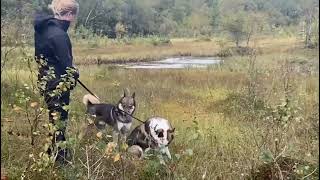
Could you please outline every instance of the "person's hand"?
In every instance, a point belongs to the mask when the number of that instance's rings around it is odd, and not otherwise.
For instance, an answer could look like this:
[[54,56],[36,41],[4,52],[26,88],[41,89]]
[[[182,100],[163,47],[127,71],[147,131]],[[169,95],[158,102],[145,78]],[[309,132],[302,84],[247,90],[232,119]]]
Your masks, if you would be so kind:
[[79,79],[79,70],[75,67],[68,67],[67,69],[72,76],[75,80]]
[[79,79],[79,70],[75,67],[73,67],[74,71],[73,76],[76,80]]
[[76,87],[78,78],[79,78],[79,70],[77,68],[73,67],[69,67],[68,66],[67,71],[69,75],[69,80],[71,84],[70,85],[70,90],[71,90],[75,89],[73,88]]

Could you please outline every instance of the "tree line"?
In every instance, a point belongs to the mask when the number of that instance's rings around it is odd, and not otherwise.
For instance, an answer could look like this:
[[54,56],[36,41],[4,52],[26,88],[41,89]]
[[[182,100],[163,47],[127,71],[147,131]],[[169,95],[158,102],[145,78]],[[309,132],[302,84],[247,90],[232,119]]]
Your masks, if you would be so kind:
[[[110,38],[116,38],[153,35],[172,37],[187,37],[210,36],[227,32],[237,45],[241,41],[250,39],[253,33],[272,33],[280,29],[296,27],[295,30],[304,33],[306,43],[310,43],[319,30],[318,26],[319,18],[318,14],[319,8],[319,0],[239,0],[235,1],[231,0],[89,0],[77,0],[80,4],[80,9],[78,19],[75,27],[76,31],[89,30],[96,34],[108,36]],[[25,19],[31,20],[34,12],[40,10],[49,12],[47,5],[52,1],[48,0],[3,0],[1,8],[1,20],[5,22],[14,22]]]

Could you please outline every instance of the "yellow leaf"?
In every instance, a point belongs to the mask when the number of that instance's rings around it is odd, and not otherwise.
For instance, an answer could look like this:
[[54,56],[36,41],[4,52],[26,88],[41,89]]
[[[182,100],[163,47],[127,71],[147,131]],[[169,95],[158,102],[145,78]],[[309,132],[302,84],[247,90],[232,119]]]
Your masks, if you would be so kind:
[[113,142],[109,142],[107,145],[107,146],[106,150],[105,150],[107,154],[113,153],[112,152],[113,150],[116,146],[117,145]]
[[19,111],[23,109],[17,106],[16,105],[13,109],[15,111]]
[[124,143],[123,145],[122,143],[122,148],[123,150],[127,150],[128,146],[128,144]]
[[109,142],[107,145],[108,148],[115,148],[116,147],[116,143],[113,142]]
[[39,105],[38,104],[37,102],[32,102],[31,104],[30,102],[30,106],[33,108]]
[[8,118],[3,118],[3,120],[5,120],[7,122],[13,122],[13,120],[11,120]]
[[101,139],[103,134],[102,132],[99,132],[95,135],[100,139]]
[[115,155],[114,158],[114,162],[116,162],[120,160],[120,154],[119,153]]

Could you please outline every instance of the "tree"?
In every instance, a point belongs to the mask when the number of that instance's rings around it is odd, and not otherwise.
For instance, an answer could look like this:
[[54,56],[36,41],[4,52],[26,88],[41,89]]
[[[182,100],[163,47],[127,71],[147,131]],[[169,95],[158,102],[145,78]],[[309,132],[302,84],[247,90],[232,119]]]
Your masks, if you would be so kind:
[[250,41],[253,36],[259,32],[259,33],[263,33],[266,22],[265,14],[256,12],[257,11],[252,11],[254,12],[249,12],[247,13],[245,18],[247,19],[245,25],[246,25],[245,29],[246,35],[246,45],[249,46]]
[[204,14],[196,13],[192,13],[186,20],[186,26],[190,29],[192,34],[193,34],[193,37],[195,37],[202,34],[209,34],[210,32],[210,21],[209,17]]
[[150,13],[150,9],[147,9],[142,6],[137,0],[126,0],[125,4],[121,7],[121,13],[122,11],[121,18],[122,22],[126,25],[128,32],[129,36],[136,35],[146,35],[150,33],[150,28],[149,19],[153,19],[154,17],[152,13]]
[[224,30],[226,30],[230,35],[232,39],[235,43],[238,48],[239,46],[241,41],[245,39],[247,37],[249,33],[247,27],[248,27],[247,22],[247,20],[243,12],[238,12],[224,18],[224,25],[223,23]]
[[115,27],[116,34],[117,38],[121,38],[126,34],[127,30],[125,26],[120,22],[118,22]]
[[89,1],[83,0],[79,2],[80,4],[80,11],[77,24],[76,26],[77,28],[81,26],[82,24],[86,28],[91,29],[94,33],[99,34],[106,35],[111,38],[115,38],[116,36],[115,25],[120,21],[121,15],[121,6],[122,6],[124,2],[120,0],[101,0]]
[[[316,16],[318,15],[319,11],[319,1],[315,1],[313,0],[311,1],[307,1],[305,2],[303,7],[305,27],[305,47],[310,48],[314,46],[312,42],[312,38],[313,34],[315,34],[312,30],[316,19],[319,19],[319,15],[317,18]],[[317,36],[316,34],[315,36]]]
[[209,0],[205,3],[207,3],[210,10],[209,17],[210,15],[210,25],[212,26],[213,30],[217,30],[220,23],[221,14],[220,9],[220,0]]
[[[121,22],[126,29],[125,33],[129,36],[144,35],[168,35],[186,36],[191,34],[195,36],[200,35],[211,35],[212,32],[220,32],[226,29],[238,45],[244,38],[248,41],[257,27],[251,21],[260,23],[259,18],[263,18],[263,23],[267,24],[271,27],[282,27],[295,26],[303,21],[305,24],[304,28],[306,46],[310,46],[313,42],[317,31],[316,23],[319,4],[318,0],[247,0],[238,0],[236,1],[228,0],[133,0],[78,0],[80,7],[78,18],[75,28],[77,31],[83,27],[96,34],[106,35],[111,38],[115,38],[123,35],[120,27],[117,23]],[[48,5],[53,0],[3,0],[1,8],[1,17],[11,22],[9,26],[16,26],[12,29],[19,29],[21,24],[26,24],[32,26],[32,23],[24,23],[32,20],[34,10],[48,11]],[[32,34],[32,27],[25,28],[29,30],[24,34]],[[239,25],[237,28],[235,24]]]

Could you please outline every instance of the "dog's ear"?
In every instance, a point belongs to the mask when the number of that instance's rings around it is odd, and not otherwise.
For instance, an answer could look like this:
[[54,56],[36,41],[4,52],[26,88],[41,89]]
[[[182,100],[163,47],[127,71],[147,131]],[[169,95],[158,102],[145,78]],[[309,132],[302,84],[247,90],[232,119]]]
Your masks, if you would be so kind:
[[168,130],[169,133],[173,133],[175,130],[175,128],[171,129]]
[[129,94],[129,90],[130,89],[127,88],[123,89],[124,94],[123,92],[123,97],[127,97]]
[[135,98],[135,91],[132,95],[132,98]]

